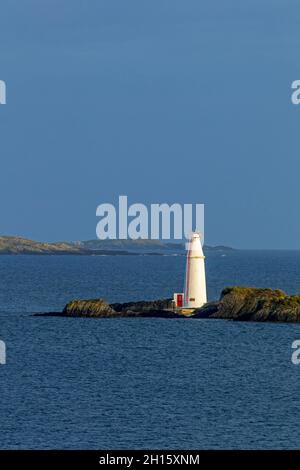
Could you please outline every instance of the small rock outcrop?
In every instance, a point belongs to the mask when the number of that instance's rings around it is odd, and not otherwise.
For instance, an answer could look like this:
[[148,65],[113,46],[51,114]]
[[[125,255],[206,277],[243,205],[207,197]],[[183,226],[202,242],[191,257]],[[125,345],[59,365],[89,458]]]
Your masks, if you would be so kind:
[[68,303],[61,314],[61,316],[74,317],[124,317],[147,317],[180,318],[183,316],[171,310],[173,309],[172,299],[164,299],[152,301],[143,301],[124,303],[115,303],[110,305],[102,299],[94,299],[92,300],[75,300]]
[[63,310],[62,315],[66,316],[75,317],[81,316],[90,317],[109,317],[114,316],[115,312],[112,307],[102,299],[93,299],[91,300],[75,300],[71,301],[65,306]]
[[205,318],[228,319],[242,321],[261,321],[284,322],[300,322],[300,295],[294,295],[288,296],[281,290],[240,287],[228,287],[223,290],[219,301],[209,303],[194,312],[193,318]]

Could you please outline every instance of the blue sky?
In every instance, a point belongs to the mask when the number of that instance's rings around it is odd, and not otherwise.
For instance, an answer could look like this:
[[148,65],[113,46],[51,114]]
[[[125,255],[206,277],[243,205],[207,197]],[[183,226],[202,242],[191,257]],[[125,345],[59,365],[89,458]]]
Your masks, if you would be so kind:
[[130,202],[154,203],[159,202],[204,203],[206,207],[206,243],[255,248],[300,248],[299,185],[300,166],[299,149],[300,108],[291,104],[290,82],[300,78],[299,41],[299,24],[300,4],[295,0],[171,0],[81,0],[2,0],[0,7],[0,78],[7,82],[7,106],[0,106],[0,149],[1,167],[0,182],[1,218],[0,233],[20,235],[42,240],[83,239],[94,238],[97,220],[95,214],[97,205],[106,202],[116,202],[119,194],[127,194]]

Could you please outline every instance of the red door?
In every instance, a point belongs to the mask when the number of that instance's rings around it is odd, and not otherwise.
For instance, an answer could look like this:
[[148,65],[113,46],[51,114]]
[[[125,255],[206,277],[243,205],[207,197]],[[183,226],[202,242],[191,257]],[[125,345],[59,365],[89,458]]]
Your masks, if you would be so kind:
[[177,297],[177,305],[178,307],[182,307],[183,305],[183,294],[178,294]]

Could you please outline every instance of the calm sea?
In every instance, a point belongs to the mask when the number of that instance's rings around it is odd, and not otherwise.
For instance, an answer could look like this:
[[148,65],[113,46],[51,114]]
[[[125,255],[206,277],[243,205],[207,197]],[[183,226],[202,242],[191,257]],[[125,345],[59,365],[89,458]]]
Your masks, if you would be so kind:
[[[300,367],[291,363],[291,343],[300,337],[300,324],[279,324],[239,323],[217,320],[49,318],[33,317],[31,313],[60,310],[69,299],[103,297],[110,302],[160,298],[182,291],[185,260],[182,256],[120,256],[108,257],[44,256],[0,256],[0,338],[7,344],[7,364],[0,367],[0,448],[31,449],[171,448],[175,449],[272,448],[300,448]],[[221,288],[230,285],[265,286],[284,289],[288,293],[300,292],[300,252],[243,251],[236,252],[208,254],[206,261],[209,299],[218,298]]]

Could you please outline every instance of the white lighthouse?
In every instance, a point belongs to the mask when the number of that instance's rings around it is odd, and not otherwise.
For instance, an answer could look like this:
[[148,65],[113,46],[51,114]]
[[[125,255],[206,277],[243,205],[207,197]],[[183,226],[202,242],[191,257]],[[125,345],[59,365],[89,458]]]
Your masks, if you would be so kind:
[[184,296],[184,304],[185,308],[190,309],[200,308],[207,302],[206,283],[204,258],[201,242],[200,233],[193,233],[189,241],[186,265],[185,291]]

